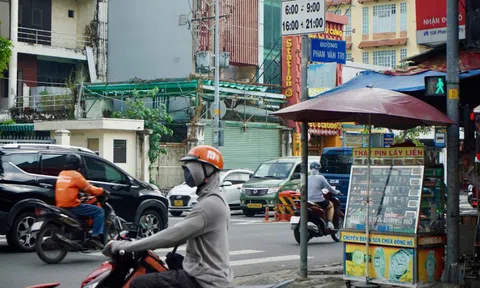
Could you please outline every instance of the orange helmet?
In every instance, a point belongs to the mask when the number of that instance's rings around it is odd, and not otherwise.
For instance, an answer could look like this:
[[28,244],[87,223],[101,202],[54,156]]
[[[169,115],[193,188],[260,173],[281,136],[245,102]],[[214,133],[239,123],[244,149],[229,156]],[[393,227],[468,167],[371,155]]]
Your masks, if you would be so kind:
[[223,156],[219,150],[211,146],[207,145],[200,145],[191,149],[186,156],[181,159],[181,161],[197,161],[209,164],[220,170],[222,170],[224,166]]

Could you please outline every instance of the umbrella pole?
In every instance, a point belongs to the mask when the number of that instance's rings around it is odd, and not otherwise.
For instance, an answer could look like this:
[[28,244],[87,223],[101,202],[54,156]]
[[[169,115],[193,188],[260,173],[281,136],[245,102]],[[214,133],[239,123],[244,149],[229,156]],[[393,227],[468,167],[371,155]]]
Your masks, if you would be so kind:
[[366,202],[367,206],[366,211],[366,256],[367,254],[366,261],[366,283],[368,286],[369,282],[369,267],[370,259],[369,254],[370,256],[369,249],[369,234],[370,236],[369,229],[370,200],[371,178],[371,173],[370,169],[371,157],[371,114],[368,115],[369,120],[368,129],[368,147],[367,170],[367,187]]

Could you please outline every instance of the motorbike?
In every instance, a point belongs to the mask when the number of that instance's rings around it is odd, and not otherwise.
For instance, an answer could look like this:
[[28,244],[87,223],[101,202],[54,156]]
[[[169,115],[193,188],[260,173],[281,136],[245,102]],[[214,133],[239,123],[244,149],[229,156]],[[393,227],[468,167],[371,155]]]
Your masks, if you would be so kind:
[[476,208],[477,208],[478,204],[478,189],[476,188],[471,184],[469,184],[467,189],[468,193],[467,200],[471,207]]
[[[341,209],[341,201],[331,193],[326,190],[324,192],[324,198],[332,202],[334,209],[334,217],[332,223],[334,225],[334,229],[327,228],[327,213],[322,207],[312,202],[308,201],[308,238],[307,242],[314,237],[322,237],[330,235],[335,242],[340,242],[340,235],[339,230],[343,227],[344,215]],[[292,216],[290,220],[291,226],[291,230],[293,230],[295,240],[300,245],[300,224],[301,220],[300,209],[301,204],[300,200],[294,200],[294,216]]]
[[[35,208],[35,213],[37,217],[37,221],[32,227],[32,232],[37,233],[37,240],[36,250],[37,254],[41,260],[48,264],[56,264],[62,261],[66,256],[68,252],[75,252],[90,253],[97,252],[100,250],[87,244],[90,231],[93,226],[93,218],[89,217],[78,216],[66,209],[42,203]],[[80,199],[82,203],[96,205],[104,209],[105,215],[105,228],[104,239],[105,244],[112,239],[123,230],[123,224],[127,222],[115,214],[113,207],[107,202],[111,192],[105,191],[103,195],[97,197],[93,196],[86,196],[82,193]]]
[[[81,284],[80,288],[128,288],[133,278],[147,273],[164,272],[169,270],[168,266],[157,254],[150,250],[130,253],[121,250],[118,254],[110,255],[109,260],[103,263],[86,277]],[[278,284],[268,285],[264,285],[254,286],[257,288],[284,288],[295,280],[288,280]],[[60,283],[50,283],[32,286],[27,288],[51,288],[60,286]],[[119,239],[131,241],[131,239],[126,238],[127,232],[122,231],[115,239]],[[242,288],[241,285],[236,288]],[[108,242],[107,247],[111,244]],[[176,247],[173,251],[175,254]],[[242,287],[247,288],[247,286]]]

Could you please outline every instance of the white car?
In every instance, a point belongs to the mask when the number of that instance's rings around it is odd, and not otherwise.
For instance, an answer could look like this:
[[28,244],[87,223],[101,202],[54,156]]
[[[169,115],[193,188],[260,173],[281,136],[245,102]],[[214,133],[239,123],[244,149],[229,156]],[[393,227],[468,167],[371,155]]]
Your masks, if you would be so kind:
[[[220,173],[220,190],[224,198],[229,205],[231,210],[236,210],[240,209],[240,194],[244,183],[249,180],[254,171],[244,169],[234,169],[230,170],[222,170]],[[181,216],[183,212],[190,212],[192,208],[197,202],[196,187],[192,188],[184,183],[176,186],[170,190],[168,194],[169,204],[169,212],[174,216]]]

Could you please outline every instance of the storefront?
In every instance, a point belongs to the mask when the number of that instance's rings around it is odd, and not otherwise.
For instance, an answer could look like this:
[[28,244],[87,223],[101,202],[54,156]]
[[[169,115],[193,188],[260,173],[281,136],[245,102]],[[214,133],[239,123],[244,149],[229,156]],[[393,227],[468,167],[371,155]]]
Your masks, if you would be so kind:
[[435,152],[421,147],[408,147],[404,148],[372,148],[371,156],[369,226],[370,235],[368,256],[366,251],[366,235],[365,231],[367,182],[367,148],[353,149],[354,165],[352,166],[344,226],[341,232],[341,239],[344,243],[344,279],[350,281],[365,281],[367,262],[370,280],[374,283],[408,287],[420,287],[440,280],[443,270],[443,257],[445,244],[444,209],[444,168],[442,164],[435,164]]

